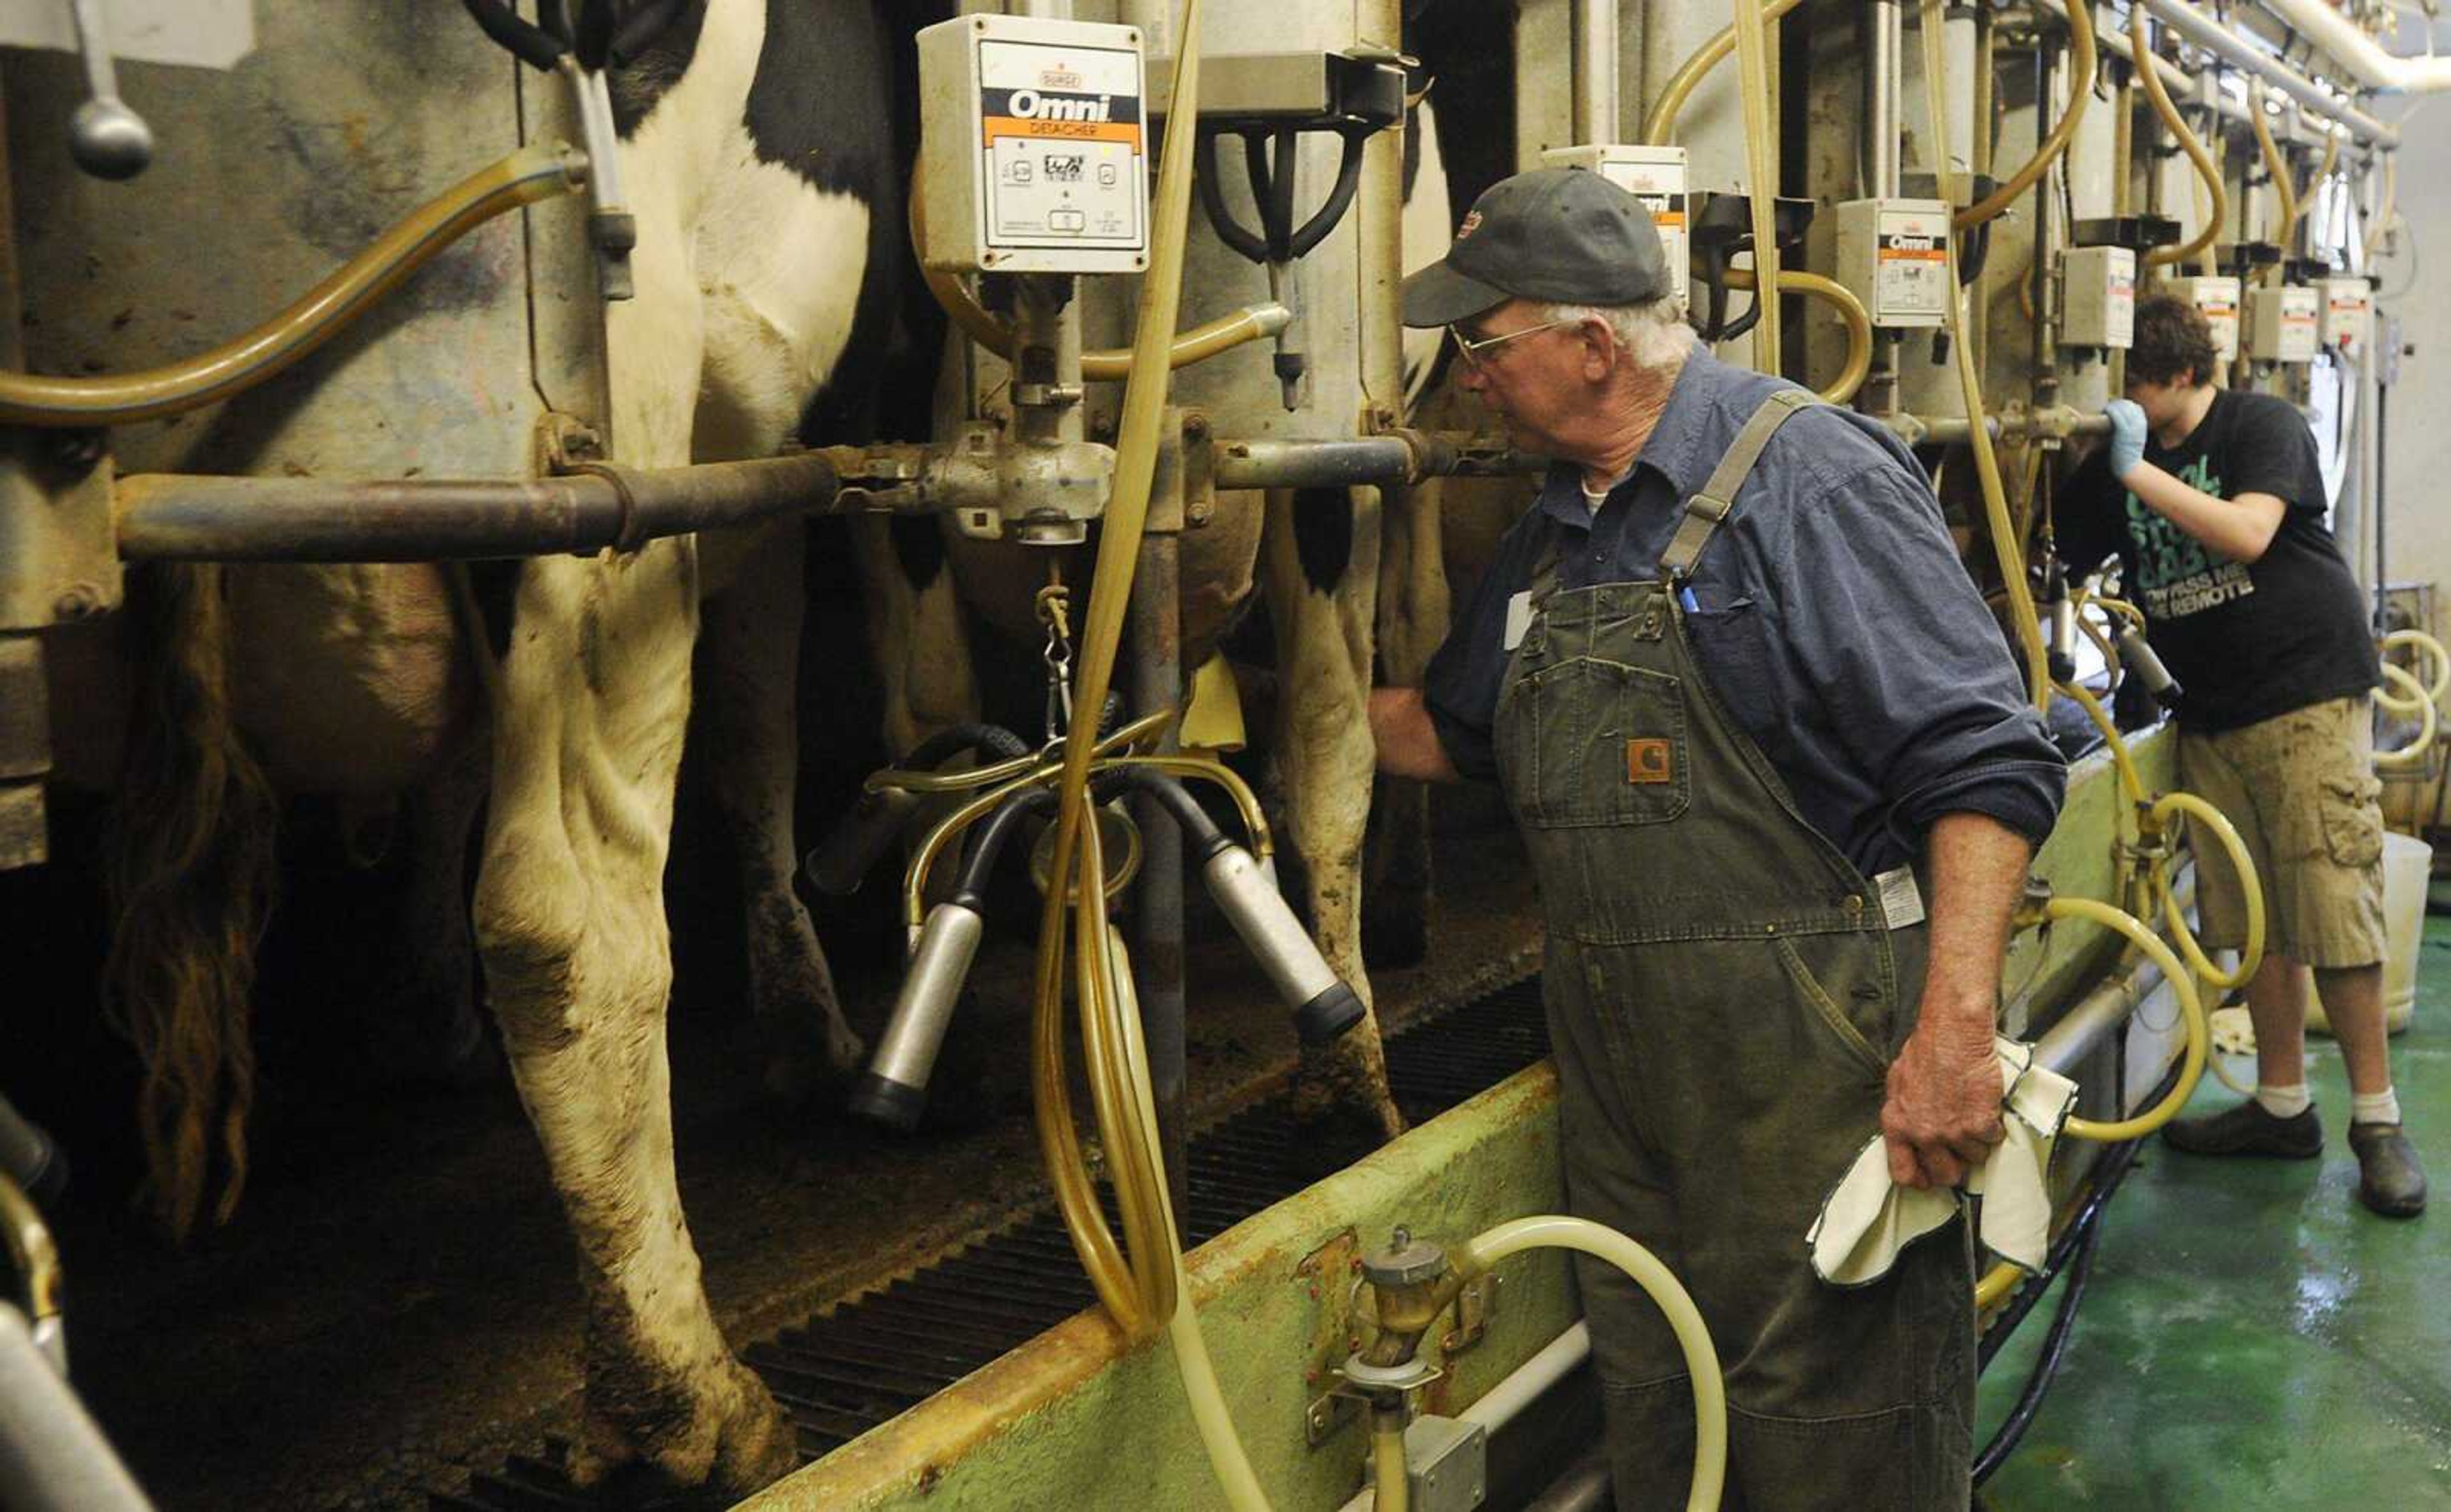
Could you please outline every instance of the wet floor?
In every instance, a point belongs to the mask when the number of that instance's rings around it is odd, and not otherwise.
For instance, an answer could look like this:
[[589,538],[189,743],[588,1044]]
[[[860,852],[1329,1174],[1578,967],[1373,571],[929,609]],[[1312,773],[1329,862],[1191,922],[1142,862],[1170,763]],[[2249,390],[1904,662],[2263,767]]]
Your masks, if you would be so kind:
[[[2412,1222],[2385,1222],[2357,1203],[2357,1166],[2344,1139],[2349,1090],[2335,1043],[2312,1038],[2308,1081],[2325,1124],[2327,1146],[2319,1162],[2218,1160],[2177,1153],[2154,1140],[2108,1212],[2105,1237],[2058,1383],[2018,1451],[1985,1488],[1993,1512],[2090,1507],[2122,1509],[2451,1507],[2451,918],[2428,918],[2412,1027],[2392,1041],[2393,1072],[2406,1123],[2435,1180],[2435,1210]],[[1985,1442],[2013,1401],[2041,1345],[2054,1293],[1986,1373],[1976,1442]],[[2201,1113],[2236,1100],[2208,1074],[2190,1107]]]

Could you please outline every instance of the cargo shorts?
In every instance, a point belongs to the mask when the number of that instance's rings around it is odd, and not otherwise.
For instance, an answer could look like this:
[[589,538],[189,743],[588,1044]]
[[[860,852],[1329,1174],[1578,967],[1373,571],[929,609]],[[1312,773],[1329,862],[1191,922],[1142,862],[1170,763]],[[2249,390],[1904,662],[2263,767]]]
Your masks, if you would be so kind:
[[[2181,785],[2217,806],[2236,828],[2262,880],[2268,951],[2317,968],[2355,968],[2382,962],[2386,947],[2382,864],[2383,825],[2372,758],[2371,702],[2359,695],[2311,705],[2237,729],[2197,735],[2181,726],[2178,754]],[[2199,940],[2208,949],[2243,947],[2245,933],[2245,890],[2220,842],[2191,822],[2190,845],[2198,863]]]

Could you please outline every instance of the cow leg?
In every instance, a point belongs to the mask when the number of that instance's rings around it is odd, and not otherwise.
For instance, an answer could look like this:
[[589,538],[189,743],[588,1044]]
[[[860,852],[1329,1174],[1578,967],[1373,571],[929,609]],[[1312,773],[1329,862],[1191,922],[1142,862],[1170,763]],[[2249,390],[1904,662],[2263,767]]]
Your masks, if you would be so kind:
[[374,1021],[373,1031],[383,1063],[417,1076],[451,1082],[476,1082],[490,1074],[485,1033],[478,1003],[466,869],[470,844],[489,781],[487,734],[481,722],[457,736],[429,780],[407,797],[408,874],[398,934],[408,968]]
[[[1439,523],[1439,483],[1435,481],[1417,489],[1384,489],[1377,648],[1382,682],[1396,686],[1421,686],[1430,658],[1445,635],[1450,613]],[[1363,937],[1370,958],[1382,966],[1411,966],[1427,956],[1432,886],[1428,789],[1425,785],[1405,779],[1380,778],[1371,811],[1366,848]]]
[[[696,540],[654,541],[633,556],[536,560],[520,575],[496,719],[494,779],[475,914],[478,941],[512,1069],[574,1229],[585,1303],[585,1405],[575,1473],[593,1482],[623,1463],[643,1463],[674,1482],[745,1491],[787,1472],[796,1456],[791,1428],[769,1392],[730,1352],[713,1319],[676,1183],[665,1022],[672,971],[662,888],[677,769],[687,726],[699,580]],[[607,311],[615,457],[646,467],[687,461],[702,336],[696,281],[677,229],[643,222],[634,262],[638,298]],[[676,204],[674,186],[646,183],[653,158],[639,153],[639,204]]]
[[955,579],[940,527],[932,520],[867,519],[854,523],[870,639],[883,695],[884,744],[896,760],[940,728],[979,717],[980,697]]
[[[1277,751],[1293,848],[1304,862],[1313,931],[1327,964],[1368,1003],[1372,1001],[1360,949],[1360,863],[1375,766],[1375,749],[1366,719],[1378,568],[1378,508],[1373,491],[1271,492],[1263,546],[1266,591],[1279,657]],[[1388,1090],[1380,1030],[1374,1012],[1330,1046],[1305,1051],[1295,1081],[1296,1117],[1315,1132],[1345,1135],[1343,1145],[1395,1137],[1404,1127]]]
[[714,798],[740,867],[752,1007],[767,1044],[769,1090],[787,1097],[802,1096],[828,1073],[848,1073],[861,1063],[864,1048],[846,1021],[830,969],[809,914],[794,889],[797,701],[806,529],[796,521],[760,533],[753,550],[743,556],[728,587],[707,603],[700,674],[699,746]]
[[526,568],[520,590],[496,749],[496,777],[476,908],[477,934],[510,1062],[577,1237],[585,1302],[586,1423],[578,1473],[586,1481],[625,1461],[645,1461],[679,1483],[753,1487],[790,1468],[790,1430],[764,1387],[729,1354],[707,1305],[676,1182],[664,1022],[672,973],[662,888],[676,772],[687,718],[696,604],[695,542],[676,540],[618,560],[539,560]]

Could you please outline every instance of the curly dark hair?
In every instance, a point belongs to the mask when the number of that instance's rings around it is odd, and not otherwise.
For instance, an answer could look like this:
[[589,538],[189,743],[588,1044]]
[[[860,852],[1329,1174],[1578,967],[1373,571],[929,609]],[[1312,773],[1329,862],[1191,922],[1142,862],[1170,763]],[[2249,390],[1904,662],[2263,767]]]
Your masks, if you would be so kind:
[[2191,301],[2170,294],[2158,294],[2141,301],[2135,309],[2132,345],[2128,353],[2126,371],[2129,380],[2159,383],[2177,381],[2183,373],[2190,376],[2190,386],[2210,382],[2218,361],[2218,351],[2206,318]]

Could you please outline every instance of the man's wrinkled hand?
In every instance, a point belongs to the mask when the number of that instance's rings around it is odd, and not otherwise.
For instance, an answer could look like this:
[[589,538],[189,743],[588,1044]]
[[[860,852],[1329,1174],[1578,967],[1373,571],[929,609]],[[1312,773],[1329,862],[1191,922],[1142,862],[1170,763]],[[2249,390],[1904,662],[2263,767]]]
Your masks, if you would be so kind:
[[1901,1185],[1922,1188],[1957,1187],[2004,1137],[2001,1075],[1990,1034],[1958,1033],[1944,1037],[1920,1027],[1909,1039],[1888,1071],[1886,1099],[1880,1120],[1892,1179]]

